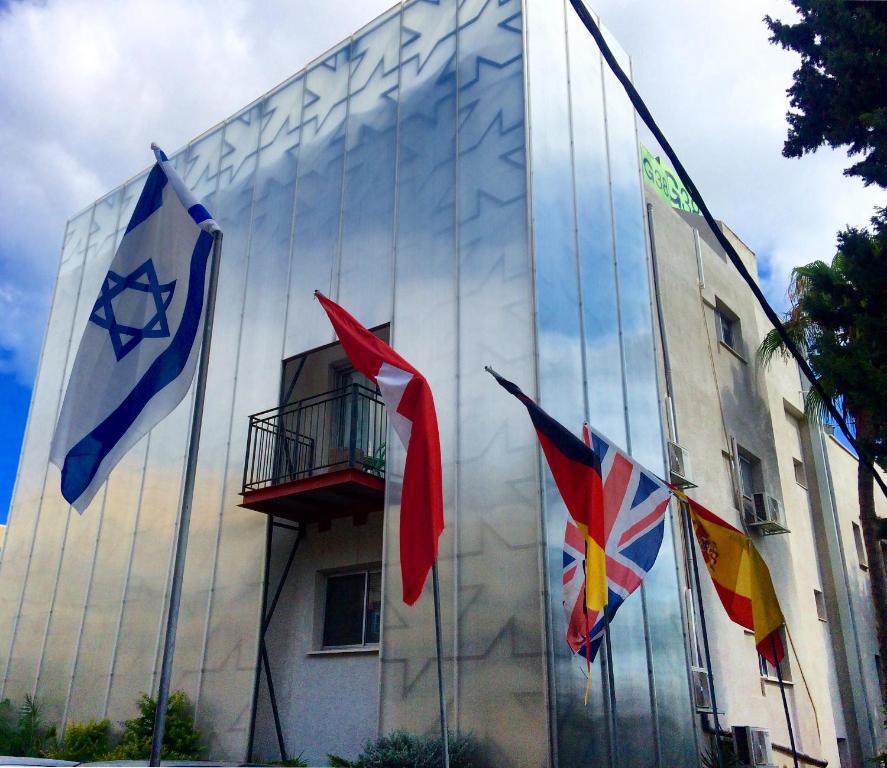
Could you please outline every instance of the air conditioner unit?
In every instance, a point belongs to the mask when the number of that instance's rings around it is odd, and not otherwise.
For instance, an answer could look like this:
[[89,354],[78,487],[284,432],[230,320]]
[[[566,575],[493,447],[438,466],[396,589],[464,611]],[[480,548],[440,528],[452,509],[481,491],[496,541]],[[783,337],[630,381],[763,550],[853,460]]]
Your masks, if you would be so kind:
[[668,454],[669,468],[673,484],[682,488],[696,487],[691,478],[691,474],[690,459],[688,451],[683,447],[669,440],[668,445]]
[[778,499],[764,492],[753,493],[751,499],[743,497],[743,509],[746,525],[766,535],[780,534],[789,532],[784,523],[784,517],[781,504]]
[[704,669],[696,667],[691,667],[691,678],[694,702],[695,709],[699,712],[712,712],[712,704],[708,672]]
[[749,726],[733,726],[733,734],[737,757],[742,764],[756,768],[762,768],[774,766],[769,731],[765,729]]

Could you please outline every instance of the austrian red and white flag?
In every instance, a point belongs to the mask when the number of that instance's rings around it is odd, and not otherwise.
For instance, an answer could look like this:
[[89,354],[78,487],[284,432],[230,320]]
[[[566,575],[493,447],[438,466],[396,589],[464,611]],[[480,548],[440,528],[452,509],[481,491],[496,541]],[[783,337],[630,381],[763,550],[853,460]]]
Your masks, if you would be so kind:
[[436,413],[430,386],[423,376],[387,344],[374,335],[341,307],[315,290],[315,295],[326,312],[352,365],[376,384],[384,401],[391,424],[407,450],[403,479],[400,518],[400,549],[404,602],[411,605],[418,600],[428,573],[437,557],[439,536],[444,528],[440,444]]

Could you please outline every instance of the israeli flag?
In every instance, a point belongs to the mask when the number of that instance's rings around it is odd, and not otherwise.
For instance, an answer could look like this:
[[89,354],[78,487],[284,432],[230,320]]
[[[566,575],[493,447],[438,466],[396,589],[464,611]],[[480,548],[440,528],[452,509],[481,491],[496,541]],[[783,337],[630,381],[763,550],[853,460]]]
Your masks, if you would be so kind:
[[74,362],[52,444],[51,459],[61,470],[61,491],[65,499],[80,513],[86,508],[115,465],[132,446],[175,408],[189,390],[197,363],[203,327],[214,233],[218,228],[206,209],[195,199],[164,154],[152,144],[157,157],[93,307]]

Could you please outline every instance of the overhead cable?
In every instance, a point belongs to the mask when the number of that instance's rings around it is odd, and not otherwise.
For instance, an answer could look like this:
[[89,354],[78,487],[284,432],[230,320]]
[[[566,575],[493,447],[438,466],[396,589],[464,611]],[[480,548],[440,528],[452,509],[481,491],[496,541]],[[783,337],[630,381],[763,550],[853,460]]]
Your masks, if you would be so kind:
[[826,393],[806,359],[789,335],[779,316],[769,303],[755,280],[713,217],[695,184],[653,118],[649,110],[627,75],[616,60],[597,25],[582,0],[569,0],[582,22],[594,39],[608,65],[621,84],[638,114],[657,140],[721,246],[754,295],[765,314],[777,331],[785,347],[795,360],[810,383],[820,396],[828,411],[863,464],[868,467],[883,493],[887,496],[887,486],[878,473],[867,451],[863,451],[856,441],[843,416]]

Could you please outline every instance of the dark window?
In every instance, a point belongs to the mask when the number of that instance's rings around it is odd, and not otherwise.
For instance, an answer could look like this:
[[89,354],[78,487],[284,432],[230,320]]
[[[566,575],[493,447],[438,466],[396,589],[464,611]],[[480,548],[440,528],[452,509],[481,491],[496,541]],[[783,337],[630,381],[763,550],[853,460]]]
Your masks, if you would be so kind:
[[741,354],[741,343],[740,324],[737,316],[718,299],[716,303],[715,316],[717,327],[718,338],[725,345],[736,352]]
[[327,648],[332,647],[369,645],[378,643],[381,618],[381,571],[375,570],[333,575],[327,576],[322,645]]

